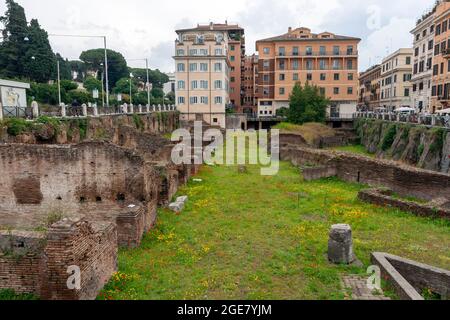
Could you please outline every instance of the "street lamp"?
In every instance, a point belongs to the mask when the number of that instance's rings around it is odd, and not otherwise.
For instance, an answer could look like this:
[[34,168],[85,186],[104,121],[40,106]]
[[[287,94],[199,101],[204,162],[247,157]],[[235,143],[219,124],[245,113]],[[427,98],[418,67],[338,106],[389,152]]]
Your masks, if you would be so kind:
[[49,36],[58,37],[67,37],[88,38],[101,38],[103,39],[104,47],[104,54],[105,58],[104,59],[105,63],[105,67],[106,97],[106,106],[109,107],[109,85],[108,70],[108,66],[107,45],[107,40],[106,36],[96,36],[76,35],[65,35],[53,34],[49,34]]
[[146,63],[146,78],[147,76],[146,82],[147,94],[148,106],[150,106],[151,99],[150,88],[149,73],[149,69],[148,58],[144,58],[146,59],[135,59],[129,60],[130,62],[133,61],[145,61]]

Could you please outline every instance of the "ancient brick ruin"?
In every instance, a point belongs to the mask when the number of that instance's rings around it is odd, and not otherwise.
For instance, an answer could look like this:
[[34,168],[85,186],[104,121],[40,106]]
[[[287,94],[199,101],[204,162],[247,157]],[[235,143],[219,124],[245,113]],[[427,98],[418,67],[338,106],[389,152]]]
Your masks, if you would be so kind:
[[[44,299],[94,299],[117,267],[117,251],[119,246],[128,247],[139,247],[142,237],[155,223],[158,205],[167,204],[177,191],[180,184],[184,184],[198,168],[194,166],[177,166],[172,163],[170,157],[173,144],[160,134],[173,132],[178,126],[177,113],[170,113],[163,115],[154,113],[150,115],[123,115],[92,118],[81,127],[78,119],[64,122],[53,137],[43,142],[40,132],[28,132],[18,136],[10,136],[4,128],[0,137],[0,197],[0,289],[13,289],[17,292],[33,293]],[[70,290],[67,285],[68,271],[69,266],[78,266],[81,271],[81,289]]]

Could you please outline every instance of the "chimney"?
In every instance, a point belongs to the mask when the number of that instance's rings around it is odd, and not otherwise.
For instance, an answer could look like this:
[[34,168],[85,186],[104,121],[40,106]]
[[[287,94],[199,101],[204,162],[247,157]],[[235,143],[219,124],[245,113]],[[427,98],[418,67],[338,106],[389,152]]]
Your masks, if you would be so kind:
[[288,29],[288,33],[291,33],[292,31],[292,27],[289,27]]

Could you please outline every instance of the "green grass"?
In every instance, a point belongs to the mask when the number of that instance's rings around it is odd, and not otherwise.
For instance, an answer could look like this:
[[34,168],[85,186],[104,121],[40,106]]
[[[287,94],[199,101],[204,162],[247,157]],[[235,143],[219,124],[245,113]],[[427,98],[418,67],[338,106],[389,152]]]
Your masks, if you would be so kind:
[[11,300],[37,300],[37,297],[31,294],[18,294],[12,290],[8,289],[0,289],[0,301]]
[[347,152],[353,153],[370,157],[374,158],[376,156],[373,154],[369,153],[363,145],[347,145],[349,146],[345,146],[333,148],[333,150]]
[[[184,211],[178,215],[160,208],[157,226],[146,235],[140,248],[129,250],[119,250],[119,271],[100,294],[99,299],[324,299],[344,299],[345,295],[340,288],[340,275],[345,274],[364,274],[370,263],[370,253],[376,251],[386,252],[444,268],[450,269],[450,225],[448,221],[425,219],[393,209],[384,208],[360,202],[357,198],[358,191],[367,186],[346,183],[333,178],[311,182],[302,182],[298,169],[282,161],[279,174],[271,177],[261,176],[258,166],[248,166],[248,174],[239,174],[237,168],[223,166],[203,167],[197,178],[204,179],[202,183],[191,182],[179,191],[179,195],[188,194],[189,201]],[[353,229],[355,253],[365,266],[361,268],[330,265],[326,259],[328,234],[331,225],[336,223],[349,223]]]

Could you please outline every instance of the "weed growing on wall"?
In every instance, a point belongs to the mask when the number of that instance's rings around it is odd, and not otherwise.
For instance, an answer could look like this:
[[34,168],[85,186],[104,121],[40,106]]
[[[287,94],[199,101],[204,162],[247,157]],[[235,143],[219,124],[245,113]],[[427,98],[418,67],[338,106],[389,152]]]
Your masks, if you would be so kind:
[[391,148],[395,139],[395,137],[397,133],[397,126],[392,124],[388,126],[388,128],[382,141],[381,148],[384,151],[386,151]]

